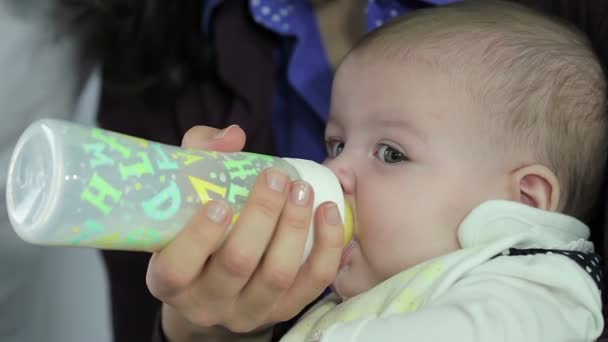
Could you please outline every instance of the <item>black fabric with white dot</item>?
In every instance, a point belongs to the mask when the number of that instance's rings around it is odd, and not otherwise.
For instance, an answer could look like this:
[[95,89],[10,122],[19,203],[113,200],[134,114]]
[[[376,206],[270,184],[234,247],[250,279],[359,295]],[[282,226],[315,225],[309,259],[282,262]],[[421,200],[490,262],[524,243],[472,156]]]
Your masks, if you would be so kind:
[[557,254],[565,256],[573,260],[589,274],[601,292],[604,288],[604,282],[603,271],[604,267],[602,259],[598,254],[575,251],[548,249],[522,249],[510,248],[510,249],[494,257],[507,256],[518,256],[540,254]]

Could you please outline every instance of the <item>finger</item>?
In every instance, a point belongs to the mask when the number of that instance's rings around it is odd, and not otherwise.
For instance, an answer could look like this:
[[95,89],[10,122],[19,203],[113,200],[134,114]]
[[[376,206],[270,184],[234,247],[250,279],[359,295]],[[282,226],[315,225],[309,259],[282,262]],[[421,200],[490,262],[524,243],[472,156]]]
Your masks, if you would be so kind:
[[210,201],[197,211],[179,234],[162,250],[153,254],[148,267],[146,281],[152,294],[161,300],[166,300],[187,289],[200,274],[204,264],[219,245],[224,236],[229,222],[230,208],[227,204],[221,201]]
[[217,151],[228,152],[240,151],[244,147],[246,138],[244,131],[237,125],[232,125],[222,130],[219,130],[215,128],[204,126],[194,126],[186,132],[182,140],[182,146],[188,148],[192,148]]
[[339,266],[344,244],[343,225],[337,206],[333,203],[328,202],[321,205],[315,213],[315,236],[313,248],[310,255],[300,270],[291,288],[283,294],[279,302],[287,304],[276,307],[277,308],[271,320],[283,320],[292,318],[303,308],[319,296],[335,279]]
[[286,174],[280,171],[271,169],[262,172],[251,192],[238,220],[235,224],[233,230],[222,247],[212,259],[200,282],[204,286],[198,291],[205,294],[211,299],[220,302],[225,298],[236,297],[248,281],[256,268],[272,236],[287,196],[287,190],[288,178]]
[[247,285],[241,296],[241,299],[237,307],[246,308],[241,314],[246,317],[261,319],[266,318],[261,314],[265,311],[269,312],[280,295],[291,287],[302,263],[302,259],[312,216],[313,191],[309,184],[299,181],[291,184],[288,201],[281,215],[278,226],[267,253],[264,257],[261,266]]

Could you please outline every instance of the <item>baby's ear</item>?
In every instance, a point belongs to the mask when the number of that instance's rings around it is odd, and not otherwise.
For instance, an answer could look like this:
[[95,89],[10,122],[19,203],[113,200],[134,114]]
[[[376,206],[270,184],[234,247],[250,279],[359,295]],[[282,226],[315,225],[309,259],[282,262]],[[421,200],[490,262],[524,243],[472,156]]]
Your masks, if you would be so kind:
[[560,192],[560,186],[556,176],[551,170],[544,166],[539,164],[535,164],[514,170],[511,176],[510,195],[511,199],[536,208],[551,211],[555,211],[559,208]]

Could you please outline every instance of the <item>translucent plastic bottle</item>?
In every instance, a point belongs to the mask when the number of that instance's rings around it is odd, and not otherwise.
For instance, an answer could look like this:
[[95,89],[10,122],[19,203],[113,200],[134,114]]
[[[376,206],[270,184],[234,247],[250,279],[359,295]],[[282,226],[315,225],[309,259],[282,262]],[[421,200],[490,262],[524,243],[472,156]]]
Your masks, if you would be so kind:
[[[13,227],[22,239],[35,244],[65,246],[78,246],[105,249],[140,251],[155,251],[160,249],[174,237],[201,204],[213,199],[223,199],[232,206],[234,216],[232,224],[236,221],[254,183],[262,170],[272,167],[283,169],[293,180],[300,179],[309,182],[315,191],[315,208],[324,201],[335,201],[345,223],[345,243],[351,239],[353,228],[351,213],[344,199],[339,182],[331,171],[320,164],[306,160],[282,158],[244,152],[226,153],[179,148],[101,129],[88,127],[60,120],[43,119],[32,124],[24,131],[14,150],[9,168],[6,191],[8,213]],[[305,254],[306,258],[312,247],[314,230],[310,229]]]

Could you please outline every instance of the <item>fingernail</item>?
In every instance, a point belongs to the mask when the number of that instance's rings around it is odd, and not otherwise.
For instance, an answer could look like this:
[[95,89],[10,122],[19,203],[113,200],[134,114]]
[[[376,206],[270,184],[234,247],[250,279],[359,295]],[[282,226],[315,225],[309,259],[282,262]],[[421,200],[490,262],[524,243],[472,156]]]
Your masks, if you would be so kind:
[[266,173],[266,179],[268,187],[272,190],[278,192],[283,192],[286,186],[287,182],[287,176],[281,172],[279,171],[271,170]]
[[324,212],[324,218],[326,223],[330,225],[338,225],[340,224],[341,220],[340,214],[336,205],[334,204],[330,204],[325,207]]
[[213,222],[218,224],[223,223],[226,217],[228,210],[226,205],[222,203],[214,201],[212,201],[212,202],[208,204],[207,211],[207,215],[209,219]]
[[310,187],[307,183],[299,181],[293,183],[291,188],[290,197],[291,202],[299,206],[305,207],[305,206],[309,205],[310,199],[311,198],[310,193]]
[[226,134],[231,128],[232,127],[236,125],[231,125],[217,132],[212,138],[215,139],[219,139],[223,138]]

